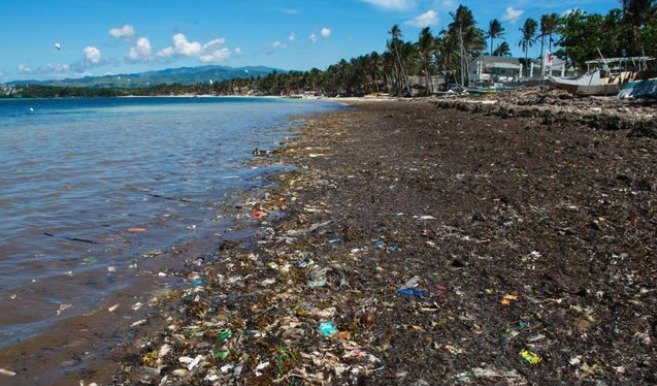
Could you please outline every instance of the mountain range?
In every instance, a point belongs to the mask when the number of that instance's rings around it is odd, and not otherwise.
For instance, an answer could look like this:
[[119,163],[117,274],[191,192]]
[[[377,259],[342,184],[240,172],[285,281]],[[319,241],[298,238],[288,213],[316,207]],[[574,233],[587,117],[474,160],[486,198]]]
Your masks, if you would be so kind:
[[207,66],[174,68],[130,74],[115,74],[100,76],[91,76],[80,78],[72,78],[57,80],[26,80],[9,82],[8,85],[18,86],[30,84],[35,85],[83,87],[110,88],[114,87],[123,88],[132,88],[154,86],[160,84],[168,84],[179,83],[185,85],[201,83],[219,82],[237,78],[247,78],[267,75],[275,71],[283,74],[287,71],[263,66],[233,67],[214,65]]

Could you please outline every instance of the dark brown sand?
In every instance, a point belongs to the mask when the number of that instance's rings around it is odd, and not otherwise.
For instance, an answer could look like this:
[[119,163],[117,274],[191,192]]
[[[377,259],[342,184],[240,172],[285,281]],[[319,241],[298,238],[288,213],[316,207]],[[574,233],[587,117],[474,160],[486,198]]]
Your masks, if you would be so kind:
[[[297,171],[279,176],[278,183],[253,208],[265,212],[258,245],[227,245],[212,256],[197,260],[178,275],[200,274],[204,285],[175,293],[158,304],[166,327],[127,346],[117,359],[120,370],[110,379],[92,369],[83,374],[86,382],[124,384],[388,384],[411,385],[464,384],[657,384],[657,263],[653,256],[657,247],[656,140],[629,135],[632,130],[597,131],[579,122],[545,120],[541,117],[501,117],[480,112],[440,108],[426,101],[356,103],[352,110],[310,117],[300,139],[260,162],[288,161],[297,165]],[[321,322],[332,322],[338,333],[323,337],[318,329]],[[405,296],[398,290],[413,286],[418,297]]]

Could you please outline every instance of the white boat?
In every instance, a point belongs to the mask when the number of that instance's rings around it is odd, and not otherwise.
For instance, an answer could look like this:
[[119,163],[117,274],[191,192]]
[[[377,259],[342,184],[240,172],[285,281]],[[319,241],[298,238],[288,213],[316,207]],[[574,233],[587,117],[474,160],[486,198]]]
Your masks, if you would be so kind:
[[645,71],[647,68],[647,62],[655,59],[648,57],[630,57],[628,58],[612,58],[587,61],[587,72],[583,75],[572,78],[566,78],[550,76],[550,80],[554,87],[565,90],[573,94],[582,96],[601,95],[618,95],[624,85],[635,81],[639,81],[645,79]]

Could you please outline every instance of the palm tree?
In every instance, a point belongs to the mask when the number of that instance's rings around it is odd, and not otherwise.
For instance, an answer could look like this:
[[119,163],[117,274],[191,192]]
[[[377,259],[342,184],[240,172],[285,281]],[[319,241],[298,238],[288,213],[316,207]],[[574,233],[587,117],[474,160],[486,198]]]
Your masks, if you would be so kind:
[[486,36],[488,39],[489,37],[491,41],[490,45],[490,49],[491,57],[493,54],[494,39],[501,37],[505,35],[505,30],[502,26],[498,19],[494,19],[490,21],[488,30]]
[[519,29],[522,34],[521,40],[519,42],[518,46],[522,48],[525,53],[525,63],[528,64],[528,50],[532,47],[535,40],[537,26],[537,22],[532,18],[528,18],[525,22],[522,28]]
[[[465,84],[465,78],[467,74],[467,66],[470,60],[479,54],[485,47],[485,40],[483,31],[476,27],[476,22],[470,9],[461,4],[454,13],[450,13],[453,20],[448,26],[447,31],[442,31],[443,39],[445,43],[444,47],[451,52],[447,52],[448,56],[454,55],[453,49],[458,48],[458,63],[456,67],[460,67],[462,74],[460,78],[462,83]],[[455,68],[450,69],[455,71]]]
[[511,55],[511,51],[510,47],[507,42],[503,42],[493,51],[493,56],[510,57]]
[[430,94],[433,90],[433,86],[431,74],[432,57],[435,47],[435,41],[433,36],[429,27],[424,27],[419,36],[418,45],[420,64],[425,77],[425,84],[427,88],[427,93]]
[[396,65],[396,69],[397,89],[396,91],[397,95],[401,95],[402,91],[402,86],[405,86],[408,93],[410,93],[410,88],[408,85],[408,80],[405,73],[403,63],[402,65],[403,60],[401,51],[399,46],[403,44],[401,40],[402,35],[401,30],[397,24],[394,24],[389,33],[391,35],[391,39],[388,43],[388,47],[393,53],[395,57]]

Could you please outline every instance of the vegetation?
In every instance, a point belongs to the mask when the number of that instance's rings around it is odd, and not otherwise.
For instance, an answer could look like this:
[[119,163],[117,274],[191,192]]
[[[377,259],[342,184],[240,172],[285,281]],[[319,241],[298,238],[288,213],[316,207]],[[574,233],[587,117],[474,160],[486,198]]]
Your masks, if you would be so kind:
[[[487,32],[479,29],[470,8],[462,5],[451,15],[451,21],[446,28],[435,34],[429,27],[423,29],[416,38],[405,42],[400,26],[394,25],[388,33],[387,48],[383,53],[373,52],[348,60],[342,60],[323,71],[315,68],[307,71],[274,72],[268,75],[192,85],[168,84],[134,89],[122,88],[75,88],[31,85],[26,87],[4,88],[0,94],[6,97],[47,97],[92,96],[207,94],[220,95],[285,95],[303,93],[327,95],[362,95],[381,92],[400,96],[412,93],[426,94],[436,90],[435,77],[446,80],[446,85],[468,84],[468,65],[475,58],[483,54],[498,56],[511,56],[509,43],[503,40],[495,47],[495,42],[505,37],[505,28],[498,19],[489,21]],[[606,15],[590,14],[576,10],[562,16],[552,13],[541,16],[540,23],[529,17],[521,27],[522,37],[518,43],[524,54],[525,60],[529,59],[530,50],[540,40],[541,51],[539,57],[543,56],[546,44],[549,52],[556,48],[555,55],[574,67],[585,68],[585,62],[601,57],[638,56],[657,56],[657,0],[619,0],[620,8],[610,10]],[[422,79],[424,86],[411,91],[410,75]],[[486,42],[490,38],[490,48]]]

